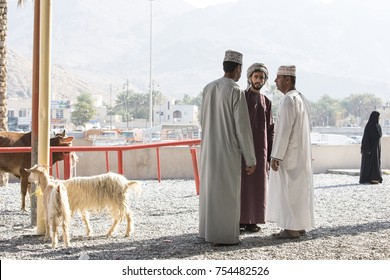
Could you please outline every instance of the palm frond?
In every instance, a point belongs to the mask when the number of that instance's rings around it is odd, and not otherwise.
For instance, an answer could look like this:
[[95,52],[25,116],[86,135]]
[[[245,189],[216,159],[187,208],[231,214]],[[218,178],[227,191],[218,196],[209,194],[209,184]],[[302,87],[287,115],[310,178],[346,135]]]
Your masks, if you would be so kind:
[[24,5],[25,4],[25,0],[18,0],[18,7],[20,7]]

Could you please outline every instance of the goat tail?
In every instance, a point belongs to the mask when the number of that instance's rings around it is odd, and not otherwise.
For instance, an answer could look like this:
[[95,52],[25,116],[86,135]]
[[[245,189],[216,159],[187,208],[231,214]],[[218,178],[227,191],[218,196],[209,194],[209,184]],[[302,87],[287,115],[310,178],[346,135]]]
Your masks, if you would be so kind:
[[60,209],[58,209],[61,214],[62,217],[63,215],[64,222],[69,222],[71,218],[71,213],[70,209],[68,196],[66,188],[62,185],[60,184],[56,186],[56,193],[57,207]]
[[141,193],[141,189],[139,183],[140,182],[134,181],[128,181],[126,186],[125,189],[126,193],[129,190],[131,190],[139,196]]

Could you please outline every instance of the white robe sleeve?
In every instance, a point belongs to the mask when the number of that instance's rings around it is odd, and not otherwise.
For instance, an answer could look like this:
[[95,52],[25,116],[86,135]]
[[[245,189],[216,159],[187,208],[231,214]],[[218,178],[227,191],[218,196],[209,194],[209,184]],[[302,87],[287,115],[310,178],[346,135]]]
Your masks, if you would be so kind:
[[279,160],[283,160],[287,151],[289,143],[291,140],[290,138],[292,134],[292,129],[294,125],[296,117],[296,108],[294,104],[294,99],[291,97],[286,95],[282,99],[278,109],[276,129],[271,157]]

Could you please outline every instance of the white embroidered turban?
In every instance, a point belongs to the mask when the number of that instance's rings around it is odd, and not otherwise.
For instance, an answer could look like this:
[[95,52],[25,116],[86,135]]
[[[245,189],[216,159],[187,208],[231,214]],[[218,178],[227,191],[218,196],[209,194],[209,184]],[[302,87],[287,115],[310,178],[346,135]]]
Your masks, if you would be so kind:
[[286,66],[281,66],[279,67],[277,72],[277,76],[296,76],[296,67],[293,65],[290,65]]
[[227,50],[225,53],[224,62],[227,61],[234,62],[239,64],[242,65],[243,59],[243,55],[240,53],[236,51],[231,50]]

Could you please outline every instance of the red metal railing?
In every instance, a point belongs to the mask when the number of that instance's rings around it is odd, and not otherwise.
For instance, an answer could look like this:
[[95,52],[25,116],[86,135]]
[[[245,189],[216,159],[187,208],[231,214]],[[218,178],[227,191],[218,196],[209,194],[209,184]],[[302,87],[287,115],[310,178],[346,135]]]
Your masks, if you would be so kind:
[[[196,151],[195,146],[200,145],[201,139],[192,139],[190,140],[186,140],[170,142],[161,142],[131,145],[127,146],[88,146],[50,147],[50,155],[54,152],[105,152],[106,156],[106,168],[107,172],[110,171],[108,157],[108,152],[112,151],[117,152],[118,168],[118,173],[123,174],[123,151],[142,149],[156,148],[157,158],[158,181],[161,182],[160,147],[177,146],[190,146],[190,151],[191,155],[197,194],[199,194],[199,183],[200,185]],[[16,153],[31,152],[31,147],[0,147],[0,153]],[[71,177],[71,164],[70,155],[66,153],[64,160],[64,179],[67,179]],[[58,167],[57,165],[57,174],[59,174]]]

